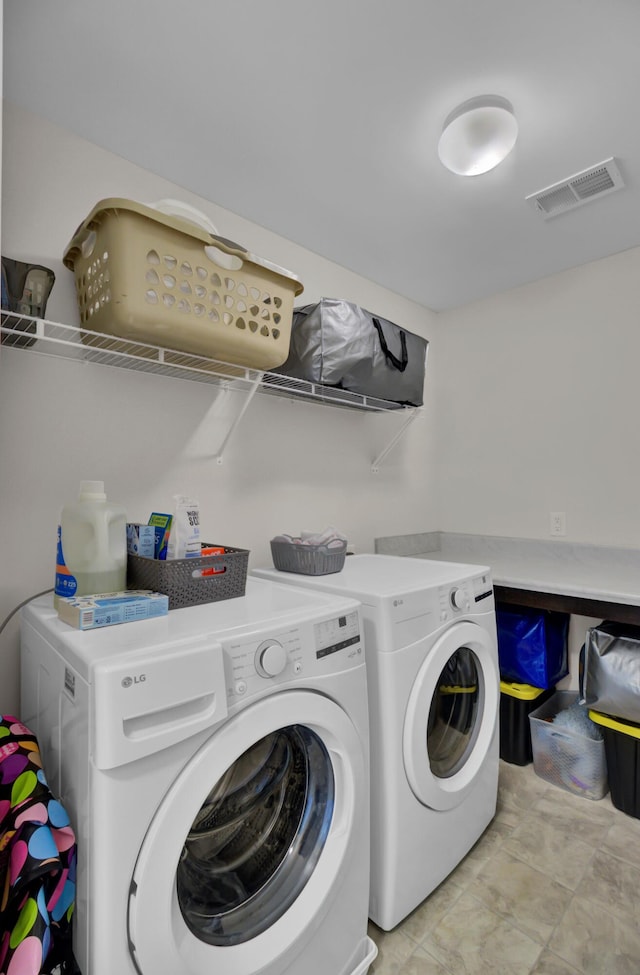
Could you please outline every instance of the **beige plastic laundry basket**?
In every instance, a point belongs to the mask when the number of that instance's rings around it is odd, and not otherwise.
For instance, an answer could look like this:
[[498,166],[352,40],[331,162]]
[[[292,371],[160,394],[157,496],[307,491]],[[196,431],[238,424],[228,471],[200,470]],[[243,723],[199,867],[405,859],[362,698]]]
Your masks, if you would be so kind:
[[86,329],[266,371],[282,364],[288,357],[294,299],[304,288],[296,276],[181,216],[160,212],[152,207],[121,198],[109,198],[98,203],[76,231],[64,254],[64,265],[74,272],[81,325]]

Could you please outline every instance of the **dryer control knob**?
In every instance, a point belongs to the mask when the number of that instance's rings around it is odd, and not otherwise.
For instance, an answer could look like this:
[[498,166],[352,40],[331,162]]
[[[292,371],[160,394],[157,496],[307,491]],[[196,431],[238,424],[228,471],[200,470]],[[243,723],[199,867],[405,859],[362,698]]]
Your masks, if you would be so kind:
[[259,675],[266,678],[277,676],[284,671],[287,664],[287,653],[281,644],[273,640],[269,640],[261,644],[256,651],[255,663],[256,669]]
[[469,608],[469,600],[467,594],[464,589],[455,588],[451,591],[450,598],[451,604],[455,609],[466,610]]

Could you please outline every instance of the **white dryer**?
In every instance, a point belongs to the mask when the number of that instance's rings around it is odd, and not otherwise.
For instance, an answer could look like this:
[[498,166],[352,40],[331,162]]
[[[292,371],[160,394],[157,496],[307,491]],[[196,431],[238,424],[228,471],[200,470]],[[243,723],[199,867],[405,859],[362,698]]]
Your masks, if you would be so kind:
[[273,568],[255,570],[256,575],[358,598],[362,605],[369,690],[371,762],[371,884],[369,916],[378,926],[389,931],[420,904],[466,855],[495,815],[499,764],[499,671],[493,590],[489,567],[380,555],[356,555],[347,558],[342,572],[321,576],[286,574]]
[[364,975],[377,951],[367,935],[369,865],[367,693],[359,605],[354,601],[249,578],[245,597],[174,611],[164,618],[80,632],[59,621],[46,596],[24,608],[21,625],[22,719],[38,737],[49,785],[70,814],[78,842],[77,894],[73,936],[75,957],[84,975]]

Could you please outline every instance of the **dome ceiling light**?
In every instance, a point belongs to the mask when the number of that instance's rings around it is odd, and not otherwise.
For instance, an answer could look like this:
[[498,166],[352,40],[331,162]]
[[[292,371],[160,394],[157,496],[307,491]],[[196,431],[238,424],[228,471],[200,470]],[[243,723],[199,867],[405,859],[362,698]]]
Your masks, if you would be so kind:
[[511,103],[501,96],[487,95],[469,99],[452,111],[445,121],[438,146],[438,154],[443,165],[456,175],[475,176],[489,171],[502,162],[514,147],[518,132],[518,125]]

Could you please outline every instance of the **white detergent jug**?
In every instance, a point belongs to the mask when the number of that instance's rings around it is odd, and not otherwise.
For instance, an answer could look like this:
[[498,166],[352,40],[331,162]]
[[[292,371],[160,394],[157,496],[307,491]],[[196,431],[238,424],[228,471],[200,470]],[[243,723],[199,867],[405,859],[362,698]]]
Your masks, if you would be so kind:
[[58,531],[56,576],[54,602],[56,606],[60,597],[119,591],[126,589],[127,555],[126,528],[127,519],[124,507],[107,501],[103,481],[82,481],[76,504],[65,505],[62,511]]

